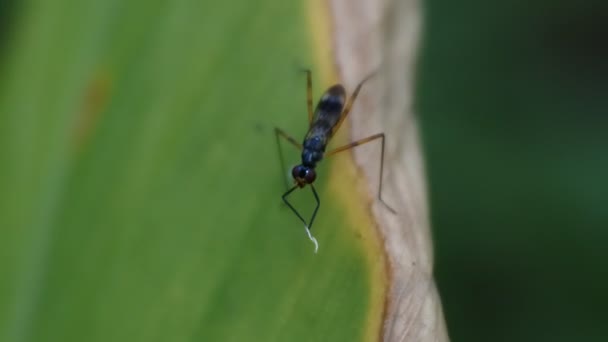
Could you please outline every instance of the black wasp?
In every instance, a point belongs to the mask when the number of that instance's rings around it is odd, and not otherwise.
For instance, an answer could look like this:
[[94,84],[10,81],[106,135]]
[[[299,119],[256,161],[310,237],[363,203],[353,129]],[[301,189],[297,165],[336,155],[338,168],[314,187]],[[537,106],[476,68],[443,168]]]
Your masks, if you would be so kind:
[[[331,150],[326,153],[326,147],[349,113],[356,98],[359,93],[364,82],[372,76],[369,76],[360,82],[351,96],[347,100],[344,87],[340,84],[333,85],[322,95],[313,113],[312,102],[312,76],[310,70],[305,70],[307,77],[307,104],[309,123],[309,129],[302,144],[298,143],[295,139],[279,128],[275,127],[275,134],[280,157],[281,169],[284,170],[284,160],[281,152],[279,136],[283,138],[302,151],[301,156],[301,164],[294,167],[291,172],[295,184],[282,195],[282,199],[304,224],[308,235],[315,245],[315,253],[318,248],[318,243],[310,232],[311,228],[320,205],[319,197],[313,185],[316,178],[316,166],[324,157],[328,157],[374,140],[380,139],[381,143],[380,170],[380,178],[378,192],[378,198],[392,213],[396,212],[386,204],[381,197],[385,138],[385,133],[379,133]],[[295,189],[304,187],[309,184],[316,201],[316,206],[308,223],[302,216],[290,203],[287,198]]]

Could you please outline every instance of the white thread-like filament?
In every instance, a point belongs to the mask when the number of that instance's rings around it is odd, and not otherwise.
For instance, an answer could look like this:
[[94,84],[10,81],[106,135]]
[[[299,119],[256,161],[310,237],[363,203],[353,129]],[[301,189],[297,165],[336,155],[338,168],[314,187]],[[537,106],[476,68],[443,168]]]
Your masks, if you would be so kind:
[[312,235],[310,230],[309,227],[305,226],[305,229],[308,236],[310,240],[314,243],[315,247],[315,255],[318,251],[319,246],[317,241],[315,237]]

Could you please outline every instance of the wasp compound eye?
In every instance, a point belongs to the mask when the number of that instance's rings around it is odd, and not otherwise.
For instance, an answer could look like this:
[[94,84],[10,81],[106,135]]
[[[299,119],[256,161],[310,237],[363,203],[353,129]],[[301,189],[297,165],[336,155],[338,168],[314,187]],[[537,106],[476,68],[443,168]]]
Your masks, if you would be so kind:
[[316,173],[314,169],[310,169],[310,168],[306,170],[306,173],[304,177],[303,178],[305,179],[306,183],[310,184],[314,182],[316,178]]
[[292,170],[292,177],[295,179],[300,179],[305,177],[306,175],[306,169],[305,167],[301,165],[296,165]]
[[296,165],[292,170],[292,175],[294,179],[298,180],[303,183],[310,184],[314,182],[316,178],[316,173],[314,169],[312,168],[301,165]]

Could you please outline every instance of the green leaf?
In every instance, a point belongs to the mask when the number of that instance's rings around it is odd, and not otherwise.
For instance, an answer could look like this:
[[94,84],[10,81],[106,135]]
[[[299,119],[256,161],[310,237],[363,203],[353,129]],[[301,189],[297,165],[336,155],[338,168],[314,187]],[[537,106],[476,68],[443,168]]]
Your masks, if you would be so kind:
[[[306,130],[305,81],[297,67],[312,67],[316,99],[330,77],[319,75],[310,50],[325,48],[310,45],[306,3],[276,0],[226,2],[194,1],[91,1],[59,0],[25,2],[12,19],[0,84],[0,341],[356,341],[369,334],[369,313],[372,297],[371,267],[363,251],[363,243],[351,227],[345,208],[330,189],[331,161],[320,167],[318,183],[322,204],[314,229],[321,246],[317,256],[298,219],[281,202],[286,171],[280,171],[272,127],[281,126],[299,140]],[[309,191],[299,191],[294,202],[309,215],[314,204]],[[285,144],[282,149],[291,163],[298,160],[299,152]]]

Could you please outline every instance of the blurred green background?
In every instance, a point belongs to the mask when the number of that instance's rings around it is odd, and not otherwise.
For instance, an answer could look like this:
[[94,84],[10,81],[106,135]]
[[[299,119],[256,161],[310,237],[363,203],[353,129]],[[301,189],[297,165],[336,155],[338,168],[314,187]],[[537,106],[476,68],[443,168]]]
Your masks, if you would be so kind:
[[429,179],[436,254],[436,274],[452,341],[608,341],[608,83],[608,3],[604,1],[464,1],[428,0],[426,4],[425,42],[420,56],[417,91],[417,111],[421,117]]

